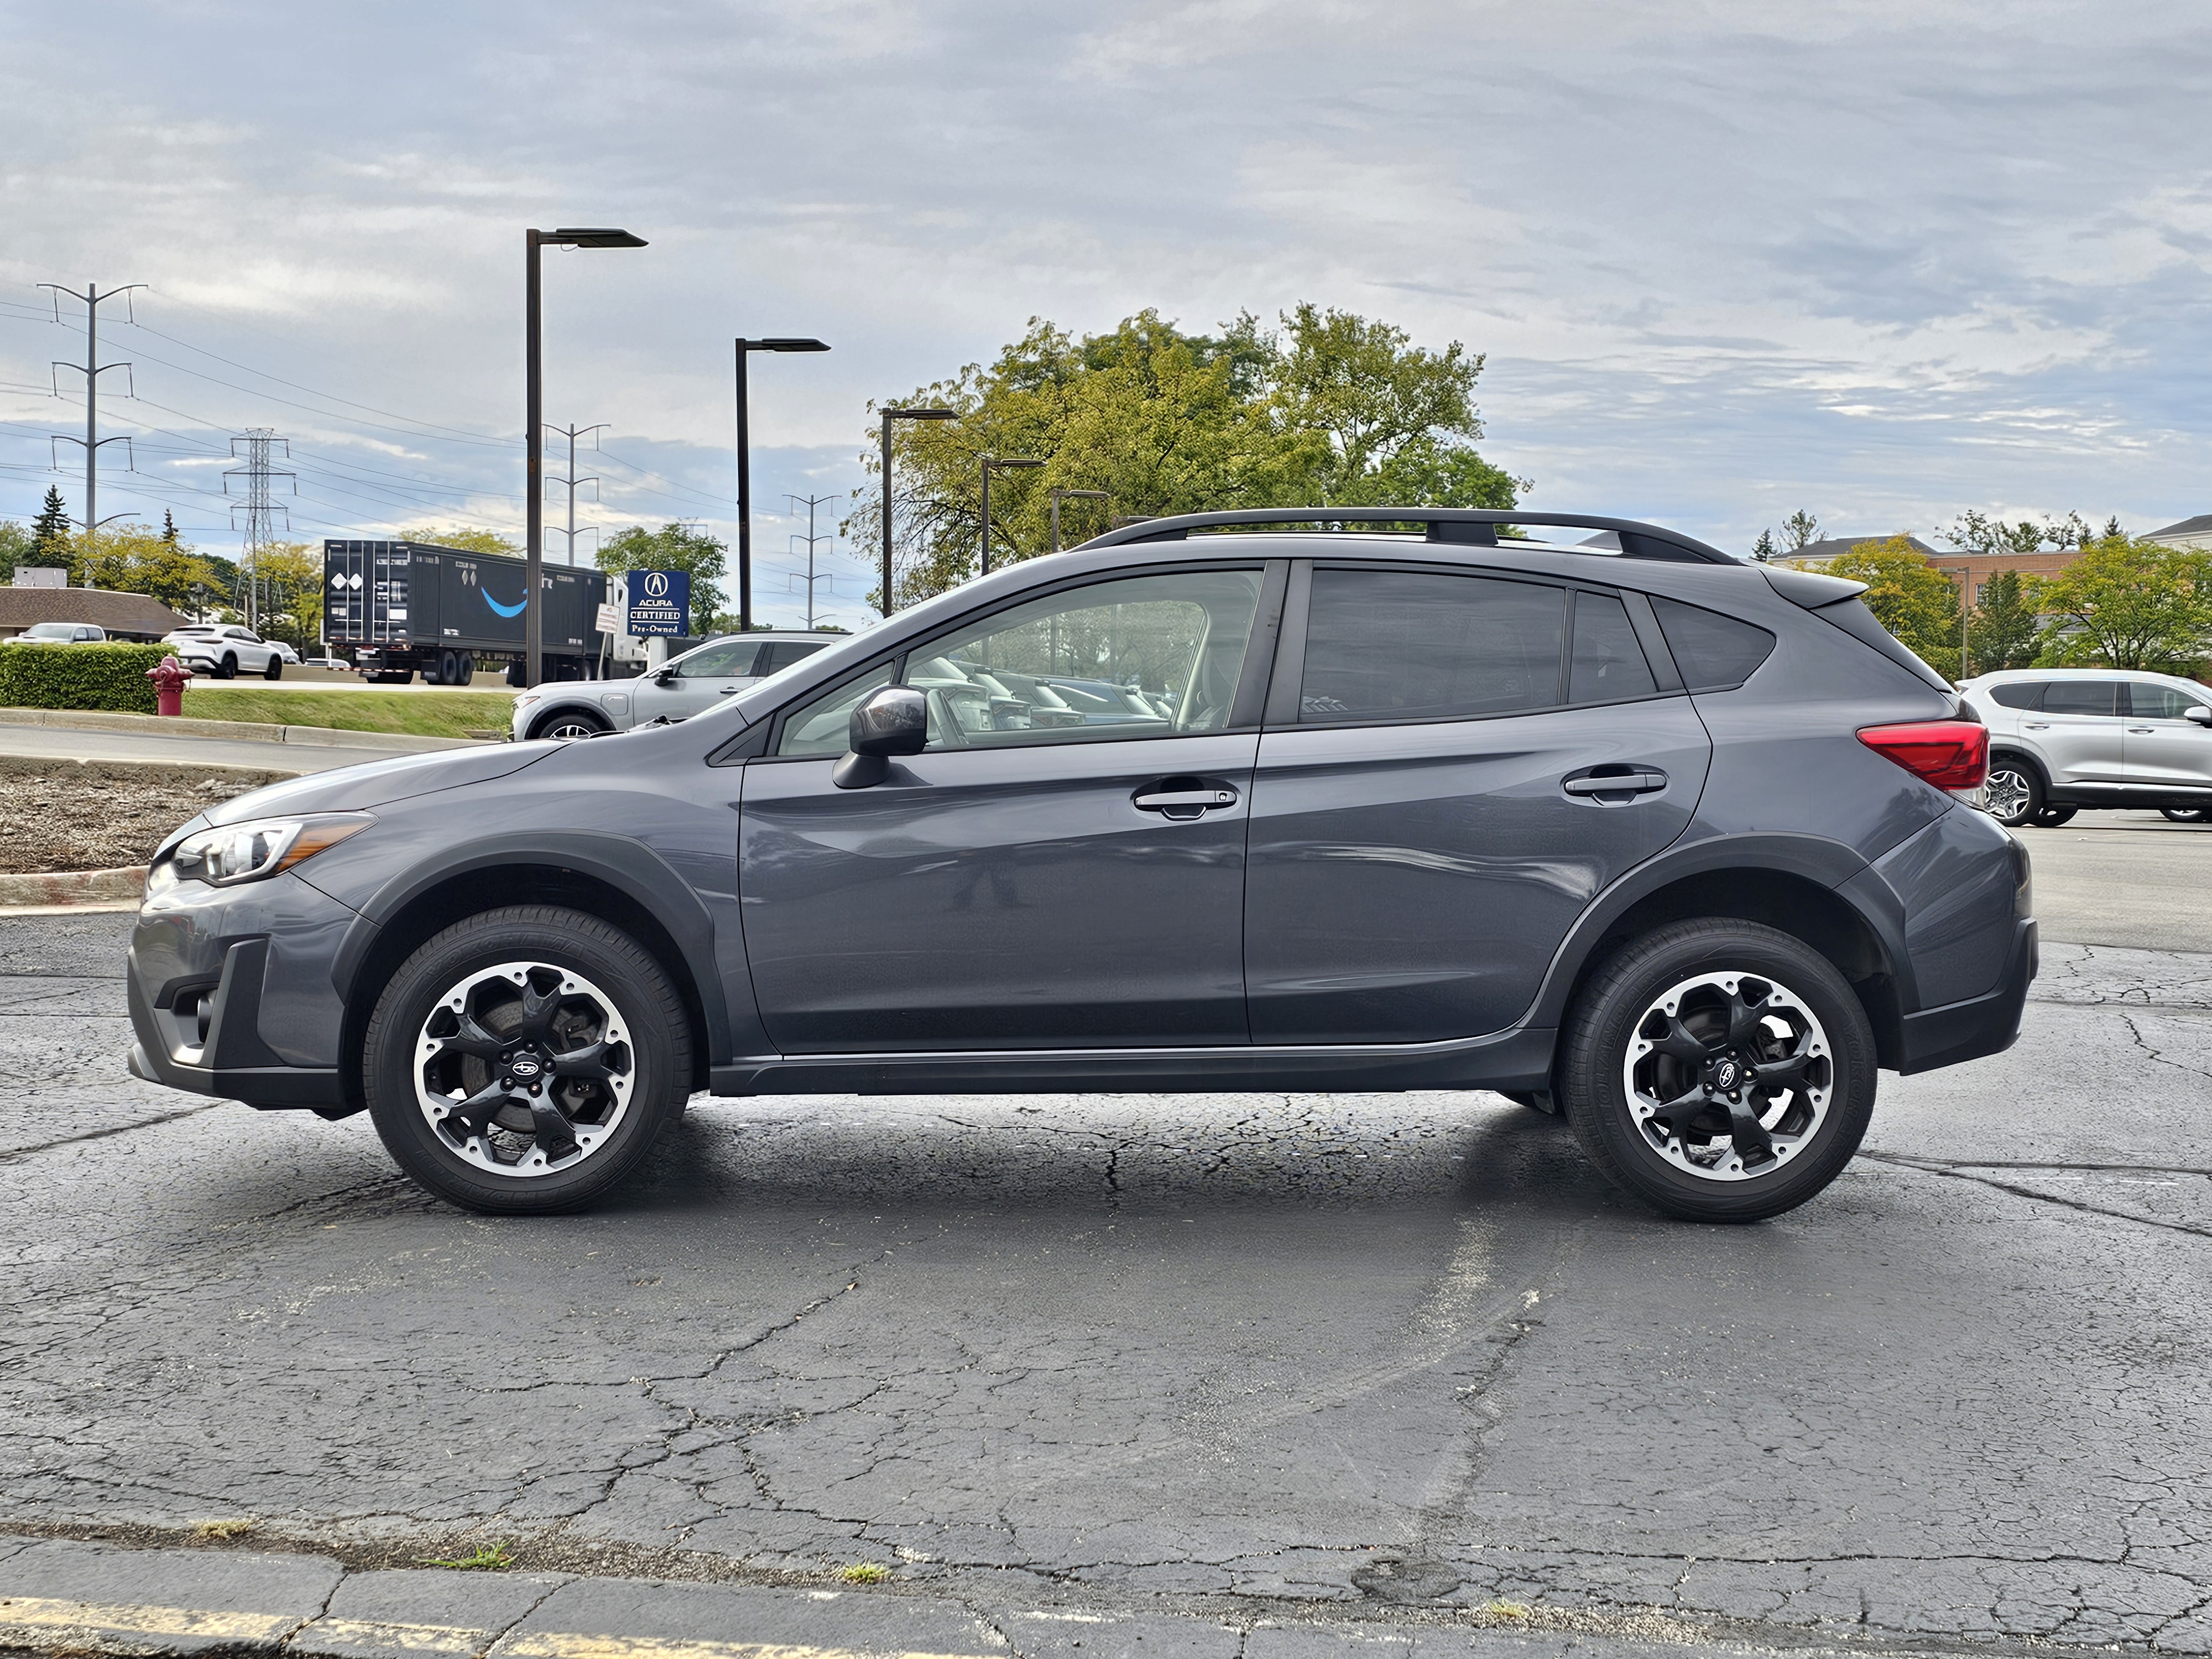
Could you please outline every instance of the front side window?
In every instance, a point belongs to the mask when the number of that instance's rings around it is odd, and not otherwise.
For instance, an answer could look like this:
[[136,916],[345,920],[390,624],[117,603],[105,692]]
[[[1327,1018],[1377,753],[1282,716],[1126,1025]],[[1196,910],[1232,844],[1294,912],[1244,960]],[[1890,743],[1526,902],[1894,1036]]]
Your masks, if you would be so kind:
[[2119,685],[2115,682],[2077,681],[2054,681],[2047,684],[2042,706],[2043,713],[2112,717],[2116,713],[2116,701]]
[[762,648],[759,641],[741,640],[703,647],[684,657],[676,665],[678,678],[720,678],[742,677],[752,674],[754,659]]
[[2191,708],[2205,706],[2205,699],[2193,696],[2179,689],[2154,683],[2131,682],[2128,685],[2130,712],[2136,718],[2183,720]]
[[1310,619],[1299,700],[1300,722],[1450,720],[1552,707],[1559,702],[1565,590],[1542,585],[1459,574],[1322,568],[1312,572]]

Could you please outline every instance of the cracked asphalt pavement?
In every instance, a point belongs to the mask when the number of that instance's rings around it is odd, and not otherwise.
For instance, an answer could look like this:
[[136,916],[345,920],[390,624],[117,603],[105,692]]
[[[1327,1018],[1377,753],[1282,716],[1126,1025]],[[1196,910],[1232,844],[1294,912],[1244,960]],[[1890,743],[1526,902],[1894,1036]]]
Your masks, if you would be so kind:
[[1601,1633],[1675,1619],[1752,1642],[2048,1643],[2212,1652],[2212,1417],[2205,1403],[2212,1273],[2212,955],[2051,944],[2021,1042],[2004,1057],[1884,1085],[1867,1152],[1823,1199],[1772,1224],[1731,1230],[1660,1220],[1608,1189],[1558,1123],[1486,1094],[701,1100],[619,1202],[583,1218],[494,1220],[453,1212],[397,1178],[368,1126],[197,1101],[127,1079],[119,954],[129,916],[0,919],[1,1042],[21,1083],[0,1126],[9,1298],[0,1312],[0,1534],[183,1545],[208,1521],[252,1519],[251,1547],[318,1553],[364,1571],[507,1542],[522,1571],[810,1584],[860,1562],[889,1570],[878,1596],[1209,1623],[1521,1617]]

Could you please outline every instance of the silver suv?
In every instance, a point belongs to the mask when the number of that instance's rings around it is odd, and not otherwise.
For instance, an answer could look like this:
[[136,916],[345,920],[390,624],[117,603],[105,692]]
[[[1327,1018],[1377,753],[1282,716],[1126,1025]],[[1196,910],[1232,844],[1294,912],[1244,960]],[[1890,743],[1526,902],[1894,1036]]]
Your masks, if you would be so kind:
[[2054,827],[2070,820],[2081,808],[2157,808],[2174,822],[2212,822],[2212,688],[2185,678],[2140,672],[2037,669],[1994,672],[1962,684],[1966,702],[1991,730],[1988,809],[2008,826]]
[[738,692],[848,635],[815,633],[758,631],[712,640],[670,660],[658,671],[630,680],[548,683],[516,697],[511,733],[517,742],[535,738],[580,739],[629,729],[662,719],[675,722],[702,714]]

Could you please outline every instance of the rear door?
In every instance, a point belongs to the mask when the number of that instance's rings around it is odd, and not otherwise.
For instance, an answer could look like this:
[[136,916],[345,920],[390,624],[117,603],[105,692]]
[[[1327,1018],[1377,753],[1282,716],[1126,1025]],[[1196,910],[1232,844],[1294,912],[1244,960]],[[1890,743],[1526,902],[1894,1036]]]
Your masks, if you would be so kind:
[[2118,700],[2124,689],[2117,680],[2056,679],[2046,683],[2040,708],[2021,718],[2021,734],[2035,742],[2045,758],[2053,785],[2119,783],[2126,781],[2124,750],[2125,718]]
[[2129,703],[2123,749],[2129,782],[2212,792],[2212,729],[2185,718],[2188,708],[2212,706],[2212,695],[2199,696],[2159,682],[2127,682],[2124,687]]
[[1702,789],[1711,747],[1640,597],[1482,573],[1321,566],[1305,586],[1294,574],[1254,784],[1245,938],[1249,1009],[1255,1042],[1407,1042],[1477,1035],[1507,1027],[1531,1002],[1557,945],[1603,886],[1682,833]]

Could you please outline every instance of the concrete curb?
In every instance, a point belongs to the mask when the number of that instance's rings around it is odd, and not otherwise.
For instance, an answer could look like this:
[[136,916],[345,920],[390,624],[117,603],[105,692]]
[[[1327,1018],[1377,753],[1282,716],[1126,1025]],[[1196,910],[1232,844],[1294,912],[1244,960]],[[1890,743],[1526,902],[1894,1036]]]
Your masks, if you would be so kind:
[[100,711],[60,710],[0,708],[0,726],[139,732],[170,737],[194,737],[244,741],[373,749],[390,752],[425,752],[483,745],[489,739],[449,738],[180,717],[170,718]]
[[108,908],[125,900],[135,909],[143,893],[147,866],[131,866],[98,871],[0,874],[0,908],[74,909],[95,907]]

